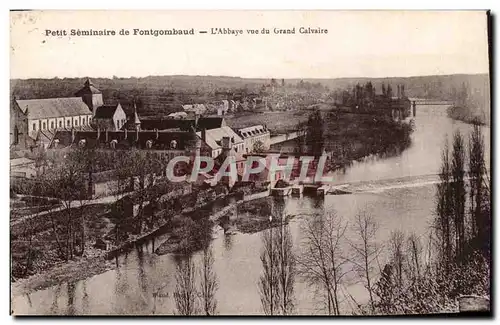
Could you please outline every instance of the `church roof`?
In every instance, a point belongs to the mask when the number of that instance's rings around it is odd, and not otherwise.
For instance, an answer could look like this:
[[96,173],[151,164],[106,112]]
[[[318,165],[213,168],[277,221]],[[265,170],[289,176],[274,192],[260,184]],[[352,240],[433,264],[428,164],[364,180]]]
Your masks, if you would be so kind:
[[79,96],[80,96],[84,94],[90,94],[88,93],[95,94],[101,94],[101,91],[92,83],[90,79],[87,79],[85,82],[83,87],[74,95]]
[[25,114],[31,119],[37,119],[50,118],[74,116],[85,115],[91,114],[89,108],[80,97],[70,97],[68,98],[56,98],[40,99],[16,100],[17,104],[24,114]]
[[111,119],[115,113],[118,106],[118,104],[113,104],[115,105],[105,105],[99,106],[96,110],[96,112],[94,118]]

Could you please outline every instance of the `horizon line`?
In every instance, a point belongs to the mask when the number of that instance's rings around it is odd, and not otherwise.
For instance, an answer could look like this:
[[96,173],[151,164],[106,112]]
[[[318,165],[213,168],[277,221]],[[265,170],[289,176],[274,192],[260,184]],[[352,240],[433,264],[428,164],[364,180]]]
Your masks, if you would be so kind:
[[114,75],[110,76],[89,76],[89,75],[74,77],[76,76],[54,76],[36,77],[10,78],[10,80],[52,79],[79,79],[83,78],[100,79],[142,79],[154,77],[213,77],[226,78],[243,79],[266,80],[274,79],[279,80],[283,79],[286,80],[302,80],[306,79],[313,80],[330,80],[353,79],[380,79],[403,78],[434,77],[432,76],[457,76],[462,75],[466,76],[483,75],[488,75],[491,73],[490,72],[464,73],[457,73],[435,74],[400,76],[364,76],[342,77],[289,77],[285,78],[281,77],[245,77],[233,75],[216,75],[208,74],[204,75],[200,74],[167,74],[157,75],[135,76],[118,76]]

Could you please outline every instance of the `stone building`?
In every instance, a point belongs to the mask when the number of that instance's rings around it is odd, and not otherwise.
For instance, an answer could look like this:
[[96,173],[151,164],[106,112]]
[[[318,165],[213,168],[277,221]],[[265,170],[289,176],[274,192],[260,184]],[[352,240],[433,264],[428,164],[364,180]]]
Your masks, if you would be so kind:
[[259,141],[262,145],[262,150],[268,150],[270,147],[270,132],[265,126],[261,125],[257,125],[248,127],[237,130],[238,135],[243,139],[245,146],[245,152],[250,153],[258,151],[255,144]]

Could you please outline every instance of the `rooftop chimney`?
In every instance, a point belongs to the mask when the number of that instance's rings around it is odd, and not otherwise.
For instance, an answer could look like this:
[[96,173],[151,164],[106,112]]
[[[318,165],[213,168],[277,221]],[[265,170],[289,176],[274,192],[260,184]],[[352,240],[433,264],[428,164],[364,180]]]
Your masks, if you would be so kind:
[[230,137],[226,137],[226,136],[222,138],[222,148],[225,152],[225,150],[230,150],[232,146],[231,139]]
[[205,143],[206,141],[206,130],[204,127],[201,131],[201,138]]
[[200,115],[197,113],[195,113],[195,130],[199,129],[198,128],[198,124]]

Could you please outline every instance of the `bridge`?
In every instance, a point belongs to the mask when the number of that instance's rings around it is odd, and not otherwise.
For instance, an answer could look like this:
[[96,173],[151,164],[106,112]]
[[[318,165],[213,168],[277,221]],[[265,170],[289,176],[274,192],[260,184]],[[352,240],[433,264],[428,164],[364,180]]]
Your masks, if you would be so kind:
[[292,132],[291,132],[284,134],[279,134],[271,137],[270,140],[270,145],[272,145],[284,142],[298,138],[304,135],[304,132],[296,131]]
[[449,101],[432,100],[420,99],[410,99],[412,103],[414,103],[417,105],[453,105],[453,102]]

